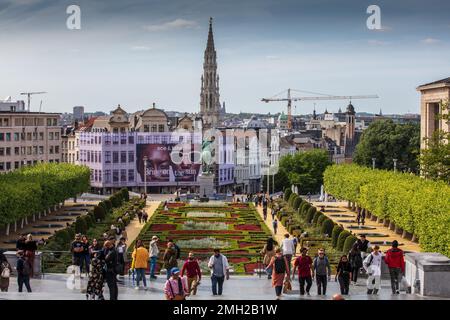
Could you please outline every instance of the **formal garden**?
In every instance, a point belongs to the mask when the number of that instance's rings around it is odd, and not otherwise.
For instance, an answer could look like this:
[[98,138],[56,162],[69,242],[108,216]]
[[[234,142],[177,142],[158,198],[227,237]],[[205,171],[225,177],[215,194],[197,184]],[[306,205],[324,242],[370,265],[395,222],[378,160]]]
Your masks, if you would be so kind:
[[168,203],[168,210],[163,210],[165,205],[161,204],[148,223],[142,230],[138,238],[143,240],[147,247],[153,235],[157,235],[161,239],[159,246],[164,251],[168,239],[173,239],[181,250],[181,260],[185,259],[189,251],[193,251],[200,260],[202,269],[206,269],[206,261],[213,253],[213,248],[220,248],[222,253],[227,257],[234,273],[247,274],[253,274],[255,270],[261,268],[260,262],[261,258],[259,253],[268,239],[271,235],[270,231],[262,220],[252,204],[232,203],[208,203],[190,204],[180,203]]

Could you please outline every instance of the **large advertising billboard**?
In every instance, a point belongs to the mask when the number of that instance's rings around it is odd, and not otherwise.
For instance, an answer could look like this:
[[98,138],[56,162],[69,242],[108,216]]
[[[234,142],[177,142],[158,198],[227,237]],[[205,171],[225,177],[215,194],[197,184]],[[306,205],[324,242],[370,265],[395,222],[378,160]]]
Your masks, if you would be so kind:
[[136,166],[138,174],[138,178],[139,182],[144,183],[144,171],[146,175],[146,180],[148,184],[159,185],[171,185],[178,182],[181,185],[188,185],[196,183],[201,168],[200,153],[194,150],[194,144],[189,144],[179,145],[173,143],[169,144],[150,143],[148,144],[136,144]]

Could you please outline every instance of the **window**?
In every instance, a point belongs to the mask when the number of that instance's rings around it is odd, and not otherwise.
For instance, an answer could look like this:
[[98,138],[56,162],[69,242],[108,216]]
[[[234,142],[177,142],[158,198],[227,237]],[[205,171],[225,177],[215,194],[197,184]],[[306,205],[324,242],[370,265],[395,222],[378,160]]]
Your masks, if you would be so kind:
[[105,163],[109,164],[110,162],[111,164],[111,153],[110,151],[106,151],[105,154]]
[[55,146],[55,154],[59,154],[59,146]]
[[52,122],[53,126],[57,126],[57,120],[55,117]]
[[5,149],[6,153],[5,151],[6,156],[10,156],[11,154],[11,149],[12,148],[8,147]]
[[125,169],[121,169],[120,172],[120,181],[127,181],[127,170]]
[[49,132],[49,140],[53,140],[54,138],[54,133],[53,132]]
[[52,122],[52,119],[51,118],[47,118],[47,126],[51,126]]
[[19,147],[15,147],[14,150],[14,154],[16,155],[20,155],[20,148]]
[[127,152],[125,151],[121,151],[120,158],[120,162],[122,163],[126,163],[127,157]]
[[0,148],[0,156],[4,156],[5,154],[5,148]]
[[11,162],[6,162],[6,170],[11,170]]
[[6,133],[5,138],[6,136],[6,141],[11,141],[11,133],[7,132],[9,133]]
[[134,151],[129,151],[128,154],[128,162],[132,163],[133,161],[134,163]]
[[34,141],[37,140],[37,132],[36,131],[32,133],[32,136]]
[[119,144],[119,136],[116,134],[114,134],[113,137],[113,144]]
[[33,146],[33,154],[36,155],[38,154],[38,147],[37,146]]
[[108,170],[103,171],[105,172],[104,175],[104,179],[105,183],[110,183],[111,181],[111,172],[112,171]]
[[128,143],[130,144],[134,144],[134,136],[130,135],[129,137],[128,135]]
[[111,137],[110,135],[106,135],[104,139],[105,146],[106,145],[110,145],[111,143]]
[[[27,148],[27,155],[31,155],[32,153],[32,147],[30,146],[28,147]],[[53,151],[53,147],[50,147],[50,152],[52,155]]]
[[158,131],[160,132],[164,132],[165,130],[163,129],[165,129],[163,124],[160,124],[158,127]]
[[44,138],[44,133],[43,132],[39,132],[39,140],[43,140]]
[[39,146],[39,155],[43,155],[44,153],[44,147],[43,146]]
[[4,169],[4,162],[0,162],[0,171],[3,171]]
[[0,141],[4,141],[5,137],[5,134],[4,133],[0,133]]
[[119,182],[119,170],[113,170],[113,182]]
[[129,169],[128,172],[128,180],[129,182],[133,182],[134,180],[134,171],[133,169]]
[[120,138],[120,143],[122,144],[126,144],[127,140],[126,137],[127,139],[126,135],[122,134]]
[[20,134],[16,132],[15,134],[14,132],[14,141],[19,141],[20,139]]
[[114,151],[113,154],[113,163],[119,163],[119,153],[116,151]]
[[154,123],[151,127],[151,132],[157,132],[157,125],[155,124]]
[[99,170],[98,179],[99,182],[103,181],[102,180],[102,170]]
[[149,127],[149,125],[144,125],[144,132],[150,132]]
[[59,140],[59,132],[55,132],[55,140]]
[[17,169],[21,166],[20,165],[19,161],[16,161],[14,164],[14,168]]
[[[53,154],[54,153],[54,149],[53,146],[50,146],[49,149],[49,154]],[[31,148],[30,146],[29,148]],[[29,152],[28,154],[30,154]]]

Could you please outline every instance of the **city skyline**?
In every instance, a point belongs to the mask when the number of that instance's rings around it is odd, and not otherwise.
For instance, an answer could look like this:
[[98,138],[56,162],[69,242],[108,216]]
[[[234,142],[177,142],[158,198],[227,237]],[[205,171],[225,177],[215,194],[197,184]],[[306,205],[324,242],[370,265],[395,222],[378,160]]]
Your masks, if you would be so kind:
[[[408,5],[378,1],[381,11],[383,29],[379,31],[368,30],[366,26],[368,1],[342,1],[337,4],[330,1],[283,1],[283,5],[270,0],[220,3],[212,1],[190,1],[189,5],[179,1],[132,1],[125,4],[116,1],[78,2],[81,9],[81,30],[67,30],[66,25],[68,2],[33,0],[10,1],[0,0],[0,42],[3,48],[0,54],[0,69],[9,75],[0,92],[0,99],[10,95],[15,99],[24,99],[18,93],[26,91],[48,91],[48,95],[32,97],[32,111],[38,111],[41,99],[45,112],[71,112],[73,106],[84,105],[87,111],[112,111],[119,103],[132,112],[148,108],[155,102],[157,106],[166,110],[199,112],[203,53],[206,44],[209,16],[214,17],[214,33],[221,87],[221,102],[226,101],[227,112],[274,113],[285,111],[285,103],[264,104],[260,100],[289,87],[338,95],[378,94],[381,99],[353,101],[356,110],[377,113],[382,109],[384,114],[419,113],[420,102],[416,87],[432,80],[448,77],[450,70],[448,57],[450,22],[445,15],[450,4],[443,1],[432,1],[425,7],[423,1],[409,1]],[[315,103],[317,112],[344,110],[348,102],[344,101]],[[311,101],[294,105],[293,114],[311,114],[314,105]]]

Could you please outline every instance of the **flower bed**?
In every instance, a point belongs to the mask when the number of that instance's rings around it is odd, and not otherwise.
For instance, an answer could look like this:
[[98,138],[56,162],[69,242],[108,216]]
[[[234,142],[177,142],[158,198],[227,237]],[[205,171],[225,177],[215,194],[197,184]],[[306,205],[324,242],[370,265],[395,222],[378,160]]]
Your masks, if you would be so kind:
[[172,238],[177,243],[181,250],[181,260],[185,259],[189,251],[193,251],[197,257],[203,261],[208,259],[213,253],[213,248],[220,248],[222,253],[227,257],[235,273],[252,273],[258,260],[259,253],[271,233],[254,208],[252,204],[228,204],[224,203],[219,206],[202,206],[201,208],[184,203],[169,206],[167,211],[163,211],[163,205],[160,206],[144,228],[138,238],[143,240],[146,247],[152,236],[157,235],[161,240],[159,244],[161,251],[165,249],[168,239]]

